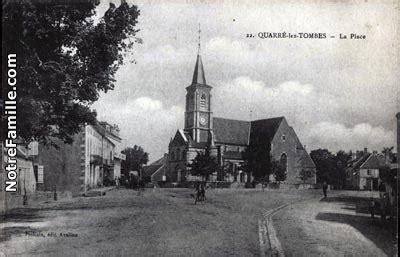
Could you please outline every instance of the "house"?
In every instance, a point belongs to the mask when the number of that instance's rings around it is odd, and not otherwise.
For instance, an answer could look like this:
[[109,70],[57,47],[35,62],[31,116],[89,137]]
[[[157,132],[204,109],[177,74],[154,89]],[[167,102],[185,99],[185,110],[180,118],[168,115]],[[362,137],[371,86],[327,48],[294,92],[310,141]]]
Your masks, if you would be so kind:
[[167,181],[171,179],[167,178],[167,165],[168,157],[166,153],[163,157],[154,162],[149,165],[144,166],[142,172],[142,179],[146,181],[147,182],[157,183],[158,182]]
[[117,178],[121,177],[121,164],[123,160],[126,160],[126,156],[122,153],[123,149],[121,141],[123,141],[122,140],[119,134],[120,131],[117,125],[112,125],[106,122],[100,122],[101,126],[106,129],[105,130],[106,136],[114,145],[114,158],[113,169],[110,174],[107,174],[110,180],[114,180]]
[[94,124],[87,124],[82,128],[81,132],[74,135],[72,144],[66,144],[57,139],[52,139],[57,147],[35,143],[31,144],[31,156],[34,160],[35,169],[38,175],[44,176],[42,183],[38,183],[38,190],[49,191],[55,190],[60,191],[71,191],[74,196],[83,194],[89,189],[103,186],[114,179],[120,172],[120,166],[115,169],[115,163],[119,163],[125,157],[115,148],[119,139],[99,123]]
[[379,183],[381,182],[380,177],[380,171],[385,165],[384,157],[375,151],[373,153],[369,153],[365,147],[364,152],[357,152],[349,162],[348,162],[346,170],[347,175],[346,179],[347,181],[347,185],[354,189],[361,190],[378,190]]
[[233,177],[218,178],[216,173],[210,176],[210,180],[224,179],[229,181],[246,182],[248,177],[241,168],[243,161],[243,153],[249,145],[269,148],[271,156],[281,164],[287,173],[287,183],[295,184],[304,183],[298,176],[303,169],[310,170],[313,175],[307,183],[316,183],[316,169],[315,165],[297,136],[294,129],[288,123],[285,117],[277,117],[251,121],[229,119],[214,117],[211,102],[212,98],[211,93],[212,87],[207,84],[201,57],[198,53],[193,76],[192,83],[186,89],[186,104],[183,130],[179,128],[169,143],[167,168],[168,172],[167,178],[174,181],[194,180],[187,166],[196,156],[198,152],[203,152],[206,148],[210,149],[210,154],[218,159],[218,164],[228,170],[227,174],[233,174]]

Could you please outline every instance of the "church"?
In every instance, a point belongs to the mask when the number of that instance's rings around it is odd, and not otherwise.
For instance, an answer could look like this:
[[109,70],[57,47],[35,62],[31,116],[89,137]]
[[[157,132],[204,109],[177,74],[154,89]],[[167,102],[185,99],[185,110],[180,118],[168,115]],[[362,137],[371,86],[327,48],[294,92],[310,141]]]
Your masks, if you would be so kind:
[[[312,184],[316,182],[315,174],[316,168],[314,163],[301,143],[294,130],[288,123],[284,116],[251,121],[227,119],[213,116],[212,105],[212,87],[207,84],[201,56],[198,52],[192,82],[186,89],[186,100],[183,129],[178,129],[169,144],[168,154],[166,155],[164,180],[175,182],[191,181],[199,178],[191,176],[190,170],[187,166],[196,156],[199,151],[204,151],[208,146],[211,155],[217,159],[220,166],[226,167],[229,171],[222,180],[243,183],[247,181],[247,174],[240,169],[243,162],[243,152],[250,143],[255,142],[264,144],[271,149],[271,156],[281,164],[286,171],[286,182],[292,184],[305,183],[299,177],[300,170],[307,170],[314,174],[306,183]],[[209,178],[213,181],[217,181],[217,173]]]

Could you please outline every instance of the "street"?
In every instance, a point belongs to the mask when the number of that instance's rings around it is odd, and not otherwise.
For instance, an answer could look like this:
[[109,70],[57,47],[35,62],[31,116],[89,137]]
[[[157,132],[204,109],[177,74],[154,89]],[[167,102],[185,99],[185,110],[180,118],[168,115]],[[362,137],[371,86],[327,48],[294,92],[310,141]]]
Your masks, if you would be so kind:
[[[337,253],[352,255],[350,251],[364,249],[364,253],[372,253],[375,257],[385,253],[374,245],[369,246],[358,232],[352,230],[342,234],[340,225],[330,222],[331,226],[319,227],[325,214],[318,214],[315,221],[313,214],[306,211],[307,206],[312,206],[310,210],[315,210],[321,203],[324,209],[319,211],[325,213],[336,206],[334,202],[320,202],[321,194],[318,190],[267,191],[239,189],[220,190],[216,189],[207,191],[207,203],[195,205],[189,189],[149,189],[140,195],[135,190],[119,189],[107,192],[106,196],[74,198],[70,200],[42,204],[33,208],[16,209],[7,215],[1,226],[0,248],[6,256],[181,256],[260,256],[258,232],[258,221],[263,218],[262,213],[284,204],[290,204],[275,215],[273,220],[285,254],[289,256],[298,256],[299,251],[310,251],[316,255],[321,254],[332,256]],[[358,242],[341,251],[334,252],[325,250],[328,246],[337,250],[349,244],[348,240]],[[322,228],[327,233],[325,237],[318,233]]]
[[394,256],[396,239],[395,235],[396,231],[396,227],[394,222],[386,221],[382,221],[377,214],[373,220],[370,215],[367,207],[369,196],[379,197],[377,192],[335,191],[330,191],[327,199],[313,199],[293,204],[281,211],[279,215],[274,216],[273,221],[286,256]]

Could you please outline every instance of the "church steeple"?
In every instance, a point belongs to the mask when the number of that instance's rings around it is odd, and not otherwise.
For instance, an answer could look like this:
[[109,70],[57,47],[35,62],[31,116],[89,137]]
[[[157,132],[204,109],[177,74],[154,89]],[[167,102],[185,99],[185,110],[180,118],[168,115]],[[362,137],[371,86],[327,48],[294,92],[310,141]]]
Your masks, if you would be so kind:
[[198,33],[199,33],[198,42],[198,49],[197,58],[194,71],[193,77],[192,84],[197,84],[206,85],[205,75],[201,57],[200,53],[201,43],[201,36],[200,23]]
[[193,78],[191,85],[187,87],[185,115],[185,130],[190,136],[195,143],[208,143],[211,145],[212,141],[212,125],[211,94],[212,87],[206,84],[205,74],[200,53],[200,26],[199,28],[199,37],[197,58],[194,71]]
[[192,84],[197,84],[206,85],[206,82],[204,70],[201,57],[198,53],[196,63],[193,76]]

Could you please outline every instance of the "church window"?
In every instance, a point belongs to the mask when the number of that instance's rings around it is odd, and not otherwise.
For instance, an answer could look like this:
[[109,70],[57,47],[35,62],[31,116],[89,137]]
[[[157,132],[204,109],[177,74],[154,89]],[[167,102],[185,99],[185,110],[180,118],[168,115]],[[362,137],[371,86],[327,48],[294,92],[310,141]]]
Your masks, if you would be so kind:
[[200,98],[200,108],[205,108],[206,106],[206,94],[203,93]]
[[284,135],[282,135],[282,141],[285,141],[286,140],[286,136]]
[[184,149],[182,152],[182,155],[181,159],[184,160],[186,159],[186,152]]
[[175,159],[175,155],[174,151],[171,151],[171,160],[174,160]]
[[281,169],[282,167],[285,171],[286,173],[287,171],[287,155],[284,153],[283,152],[280,158],[280,163]]

